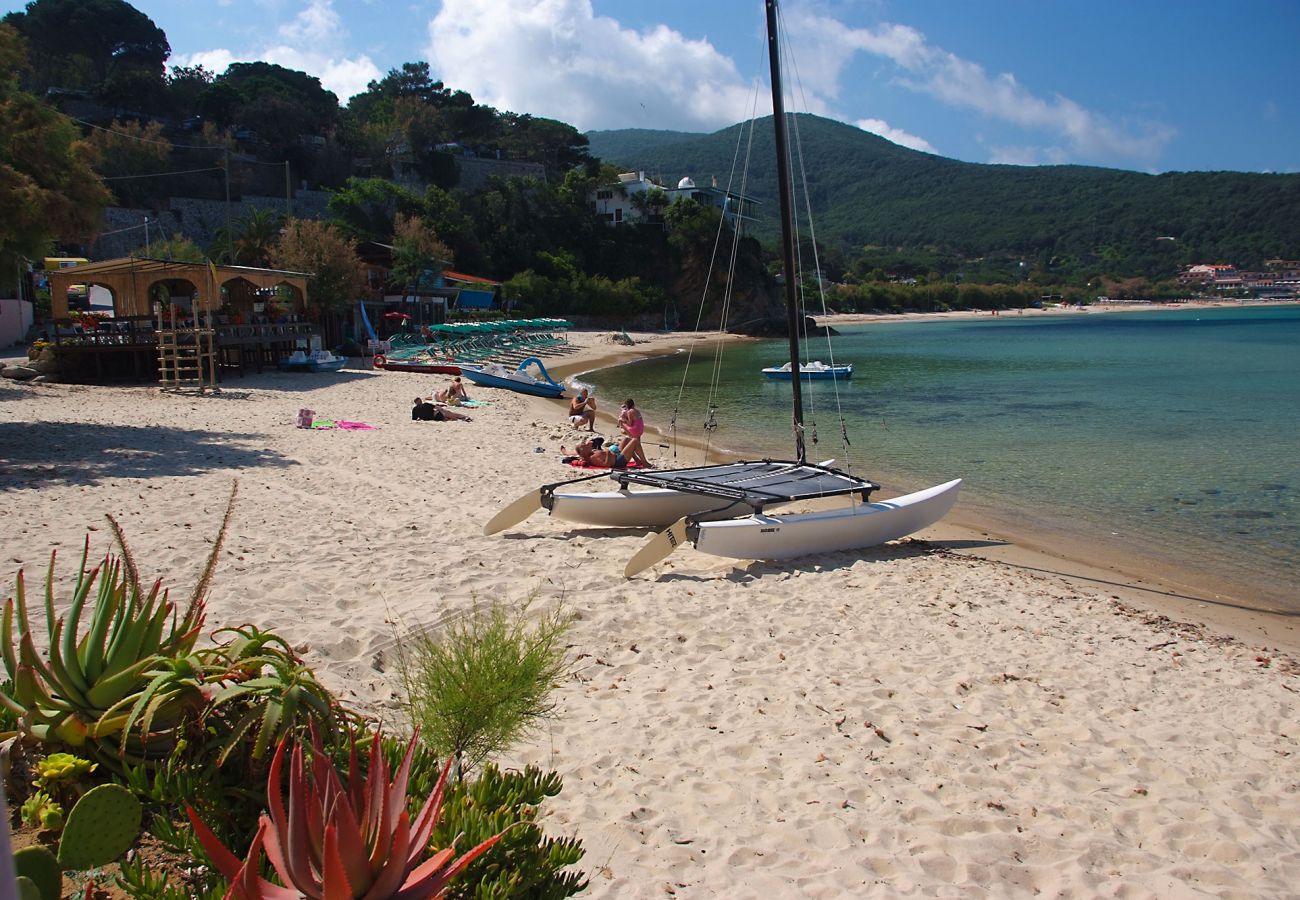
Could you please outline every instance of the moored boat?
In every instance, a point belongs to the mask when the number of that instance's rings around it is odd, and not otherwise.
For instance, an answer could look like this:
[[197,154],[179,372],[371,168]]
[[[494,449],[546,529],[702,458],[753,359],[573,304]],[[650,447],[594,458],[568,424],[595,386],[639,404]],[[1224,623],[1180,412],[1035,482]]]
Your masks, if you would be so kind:
[[[504,366],[494,363],[478,365],[460,365],[460,374],[477,385],[511,390],[522,393],[551,398],[558,398],[563,396],[564,387],[551,379],[541,361],[535,357],[527,357],[513,371]],[[539,371],[540,377],[534,376],[530,370],[534,365]]]
[[[848,379],[852,377],[853,371],[853,364],[829,365],[818,360],[799,364],[799,374],[802,379],[816,380],[827,379]],[[762,369],[763,374],[769,378],[777,380],[792,380],[792,365],[788,362],[781,366],[767,367]]]
[[318,350],[309,355],[300,349],[280,360],[277,365],[281,371],[318,372],[324,371],[329,372],[337,371],[343,368],[347,361],[346,357],[336,356],[326,350]]

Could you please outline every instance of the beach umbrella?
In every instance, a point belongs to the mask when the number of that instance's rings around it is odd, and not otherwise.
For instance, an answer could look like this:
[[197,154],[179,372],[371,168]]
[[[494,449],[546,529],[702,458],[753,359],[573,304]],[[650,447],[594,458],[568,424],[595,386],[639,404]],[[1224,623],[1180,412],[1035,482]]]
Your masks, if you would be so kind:
[[408,320],[412,317],[408,314],[397,312],[387,312],[383,314],[383,318],[392,319]]

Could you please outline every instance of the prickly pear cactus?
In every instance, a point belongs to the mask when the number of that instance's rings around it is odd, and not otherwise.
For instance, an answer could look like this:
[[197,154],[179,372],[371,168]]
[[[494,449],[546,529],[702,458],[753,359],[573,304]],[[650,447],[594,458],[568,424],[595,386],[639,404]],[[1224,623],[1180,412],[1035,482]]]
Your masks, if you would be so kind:
[[[15,883],[17,900],[45,900],[36,884],[27,876],[16,876]],[[52,900],[58,900],[56,895]]]
[[[61,897],[62,875],[59,863],[48,849],[42,846],[30,846],[13,852],[14,871],[20,882],[25,878],[37,893],[38,900],[57,900]],[[26,893],[21,895],[26,900]]]
[[58,860],[64,869],[81,870],[105,865],[119,858],[130,848],[139,834],[142,812],[140,801],[121,785],[105,784],[91,789],[77,803],[68,815],[59,846]]

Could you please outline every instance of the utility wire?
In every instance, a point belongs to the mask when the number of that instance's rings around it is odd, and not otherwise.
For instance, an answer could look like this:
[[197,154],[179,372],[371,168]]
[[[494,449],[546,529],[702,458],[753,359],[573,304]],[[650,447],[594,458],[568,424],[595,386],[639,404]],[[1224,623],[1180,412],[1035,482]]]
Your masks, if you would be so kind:
[[223,167],[210,167],[198,169],[140,174],[134,175],[106,176],[101,176],[101,181],[111,181],[142,178],[161,177],[171,175],[178,175],[218,171],[225,171]]

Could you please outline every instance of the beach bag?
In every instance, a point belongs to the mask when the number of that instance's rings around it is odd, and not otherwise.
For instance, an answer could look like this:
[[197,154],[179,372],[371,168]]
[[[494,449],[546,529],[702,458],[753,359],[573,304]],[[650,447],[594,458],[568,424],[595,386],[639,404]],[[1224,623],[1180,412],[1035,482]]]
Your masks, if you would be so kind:
[[299,428],[311,428],[313,423],[314,410],[302,408],[298,412],[296,418],[296,426]]

